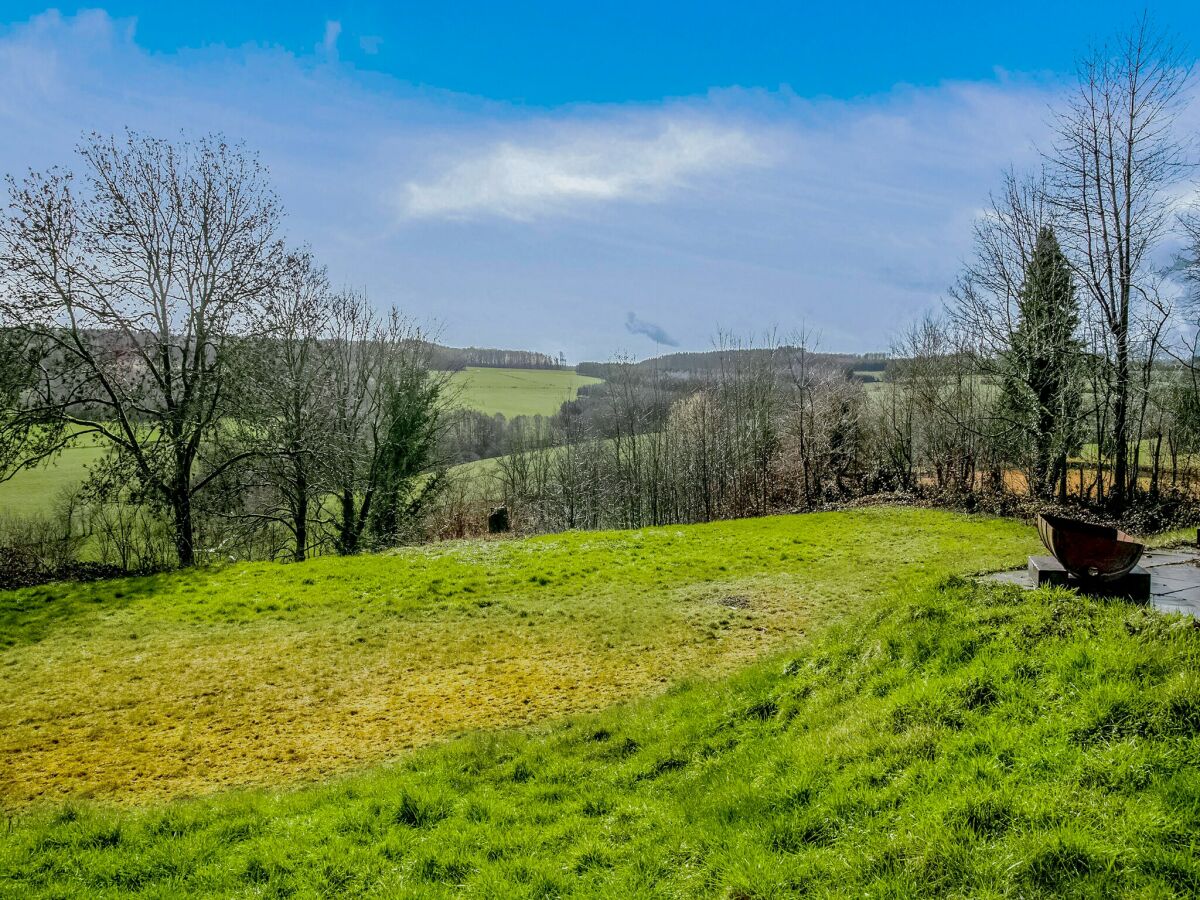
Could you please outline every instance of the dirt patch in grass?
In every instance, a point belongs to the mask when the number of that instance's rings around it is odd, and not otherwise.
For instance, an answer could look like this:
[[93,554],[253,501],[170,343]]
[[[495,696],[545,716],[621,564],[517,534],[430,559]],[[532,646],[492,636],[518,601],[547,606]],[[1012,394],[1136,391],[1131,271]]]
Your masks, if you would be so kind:
[[751,602],[748,596],[733,594],[720,597],[716,602],[720,605],[732,609],[749,609],[751,606]]

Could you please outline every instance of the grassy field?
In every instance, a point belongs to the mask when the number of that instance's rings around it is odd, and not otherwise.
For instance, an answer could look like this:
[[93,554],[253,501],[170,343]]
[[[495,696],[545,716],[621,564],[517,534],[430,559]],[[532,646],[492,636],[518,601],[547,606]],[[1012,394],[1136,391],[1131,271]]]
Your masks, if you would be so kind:
[[[451,382],[457,404],[488,413],[500,413],[507,417],[522,415],[553,415],[564,401],[574,398],[579,387],[588,384],[598,383],[599,379],[578,375],[573,370],[528,370],[485,368],[468,368],[453,375]],[[7,513],[25,516],[47,511],[47,507],[62,491],[74,489],[87,478],[89,467],[99,460],[105,450],[92,439],[84,438],[43,467],[21,472],[11,480],[0,484],[0,515]]]
[[453,375],[452,388],[461,392],[458,401],[460,405],[487,413],[500,413],[509,418],[520,415],[552,415],[558,411],[562,403],[575,398],[579,387],[599,383],[601,379],[580,375],[572,370],[530,370],[469,367]]
[[38,468],[21,471],[11,480],[0,483],[0,514],[27,516],[50,512],[49,507],[61,493],[76,488],[87,478],[89,467],[98,462],[106,450],[89,435],[80,438],[47,465]]
[[1012,565],[1036,546],[1033,531],[1016,523],[923,510],[874,509],[626,532],[576,533],[519,540],[449,543],[376,556],[318,559],[301,565],[235,564],[227,568],[81,585],[64,584],[0,594],[0,803],[16,808],[37,800],[92,796],[127,801],[203,793],[234,785],[293,782],[350,770],[464,730],[528,724],[661,690],[683,676],[721,674],[795,643],[812,627],[854,609],[873,595],[949,573]]
[[[759,898],[803,896],[934,897],[1182,897],[1200,894],[1200,629],[1119,601],[1094,601],[1060,590],[1034,592],[932,576],[935,569],[970,567],[973,548],[986,543],[998,551],[1021,537],[1007,526],[975,520],[921,521],[947,551],[962,541],[957,560],[932,562],[919,578],[908,527],[925,514],[882,513],[873,521],[849,514],[848,522],[899,528],[903,546],[882,584],[858,587],[851,613],[801,646],[724,678],[690,680],[661,695],[537,728],[470,735],[402,757],[397,763],[293,791],[239,790],[203,799],[136,807],[76,802],[21,814],[0,837],[4,894],[11,897],[352,896],[389,897],[700,897]],[[835,527],[833,518],[813,516],[814,534]]]

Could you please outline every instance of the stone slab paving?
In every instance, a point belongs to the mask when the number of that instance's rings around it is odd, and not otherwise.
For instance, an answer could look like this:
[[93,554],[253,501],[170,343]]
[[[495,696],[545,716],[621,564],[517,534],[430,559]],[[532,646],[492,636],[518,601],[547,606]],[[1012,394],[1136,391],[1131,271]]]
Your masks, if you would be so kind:
[[[1151,605],[1164,612],[1189,614],[1200,619],[1200,551],[1187,548],[1144,552],[1139,563],[1151,573]],[[982,577],[987,580],[1016,585],[1029,589],[1034,588],[1034,581],[1027,568],[990,574]]]

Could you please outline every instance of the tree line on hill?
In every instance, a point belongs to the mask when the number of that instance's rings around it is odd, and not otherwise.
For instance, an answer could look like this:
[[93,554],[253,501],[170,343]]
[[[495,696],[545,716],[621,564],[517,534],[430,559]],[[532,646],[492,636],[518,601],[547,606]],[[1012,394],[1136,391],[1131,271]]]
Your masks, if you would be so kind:
[[[578,373],[607,380],[623,365],[628,364],[663,377],[678,380],[701,379],[727,365],[727,354],[721,349],[709,351],[671,353],[639,361],[621,359],[604,362],[582,362],[575,367]],[[807,350],[810,359],[830,367],[840,367],[849,375],[859,372],[884,372],[890,355],[886,353],[855,354],[820,352]],[[756,357],[770,365],[783,366],[777,370],[782,377],[787,374],[785,361],[789,352],[804,349],[781,343],[772,336],[766,338],[771,347],[757,347],[743,346],[738,349],[742,356]]]
[[430,350],[429,363],[432,368],[444,371],[456,371],[468,367],[535,369],[545,370],[566,368],[565,360],[561,357],[535,351],[475,347],[457,348],[432,344]]

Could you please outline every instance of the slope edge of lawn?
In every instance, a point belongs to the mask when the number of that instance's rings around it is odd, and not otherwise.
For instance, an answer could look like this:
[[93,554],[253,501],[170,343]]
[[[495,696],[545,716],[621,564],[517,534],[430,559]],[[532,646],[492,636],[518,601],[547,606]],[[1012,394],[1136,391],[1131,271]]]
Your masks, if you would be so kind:
[[0,840],[7,890],[14,896],[184,895],[189,894],[436,896],[788,896],[803,892],[909,896],[1196,895],[1200,890],[1200,633],[1193,622],[1115,601],[1094,600],[1060,589],[1029,592],[954,578],[873,604],[820,631],[804,649],[756,665],[728,678],[682,684],[666,694],[542,729],[478,734],[412,754],[402,763],[291,792],[244,791],[134,810],[75,803],[22,816]]

